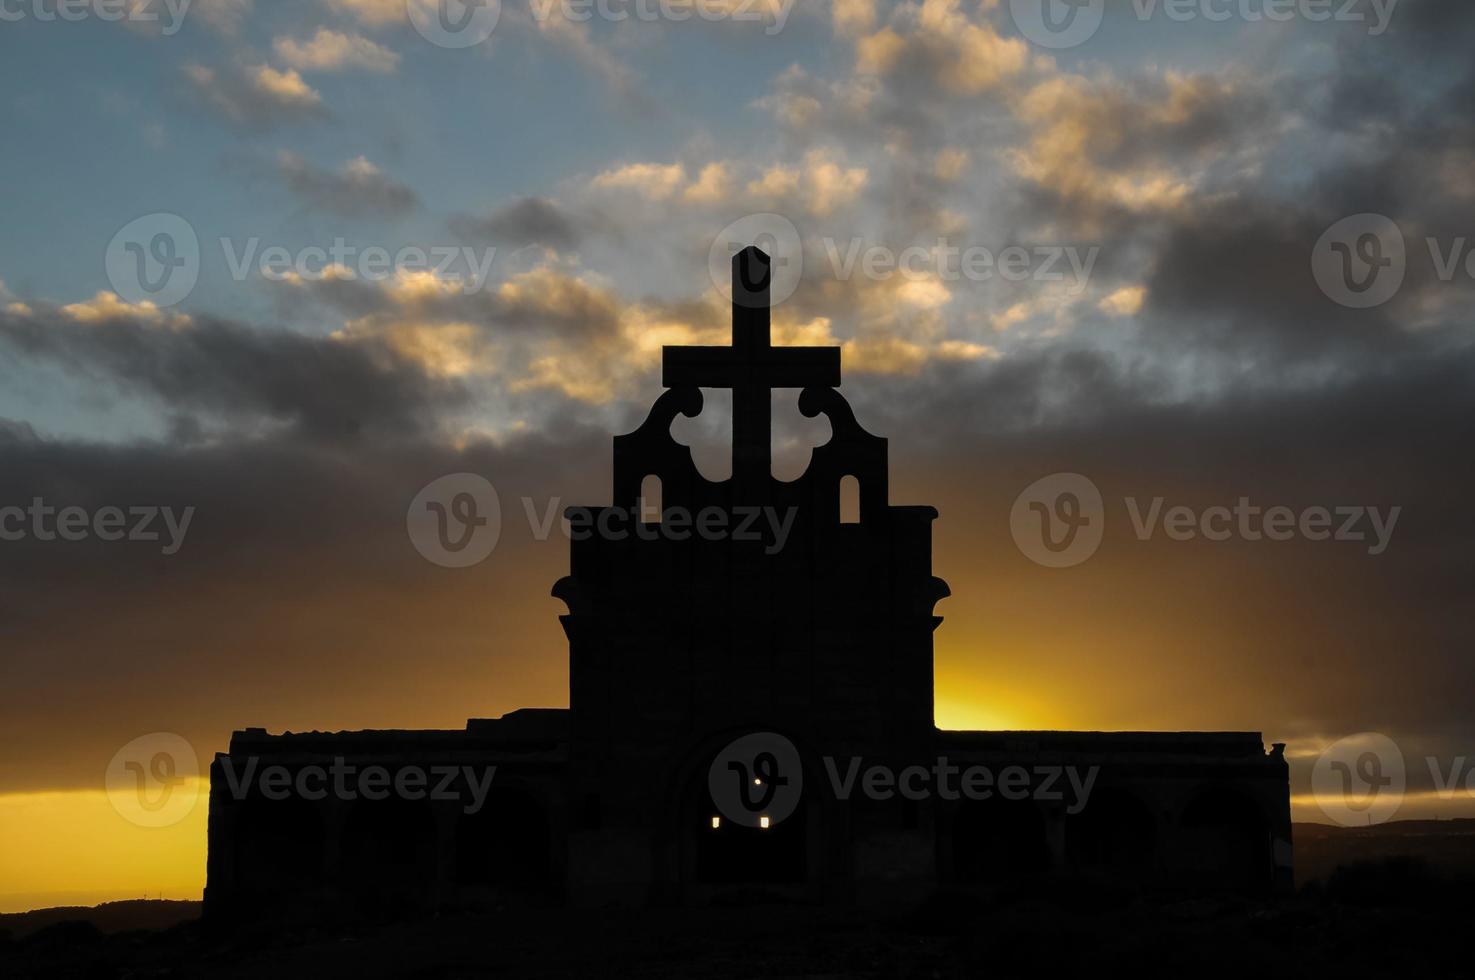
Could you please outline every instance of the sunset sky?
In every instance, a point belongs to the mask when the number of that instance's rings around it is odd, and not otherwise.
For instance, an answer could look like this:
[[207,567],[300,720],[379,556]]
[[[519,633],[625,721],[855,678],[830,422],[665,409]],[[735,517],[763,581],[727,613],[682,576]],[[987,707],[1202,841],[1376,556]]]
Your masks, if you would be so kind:
[[[0,911],[153,894],[197,898],[204,879],[205,799],[171,828],[135,827],[109,805],[102,775],[120,747],[151,732],[183,735],[204,766],[235,729],[453,728],[523,706],[566,705],[567,651],[550,585],[567,570],[567,538],[536,534],[527,513],[609,501],[611,435],[634,428],[658,392],[661,345],[728,342],[728,311],[708,266],[730,223],[751,213],[779,214],[797,230],[796,289],[774,309],[775,342],[842,345],[846,394],[866,428],[890,438],[892,503],[935,505],[934,571],[952,586],[936,636],[937,722],[944,727],[1248,730],[1288,743],[1297,819],[1324,820],[1306,794],[1319,749],[1354,732],[1386,733],[1405,754],[1410,794],[1399,816],[1475,815],[1471,791],[1439,796],[1429,768],[1475,767],[1475,508],[1475,263],[1462,258],[1475,244],[1475,6],[1464,0],[1401,0],[1384,24],[1300,18],[1175,19],[1112,0],[1094,36],[1057,49],[1028,38],[1005,0],[726,2],[734,17],[604,20],[544,1],[504,0],[491,38],[461,50],[434,45],[407,20],[404,0],[194,0],[176,33],[159,22],[49,21],[8,0],[0,40],[0,506],[194,508],[178,551],[159,541],[0,539]],[[1386,548],[1351,540],[1139,537],[1131,516],[1160,497],[1163,507],[1399,508]],[[468,470],[490,479],[501,499],[501,541],[481,565],[447,570],[420,557],[405,531],[407,505],[434,478]],[[1062,471],[1089,477],[1105,499],[1105,538],[1092,558],[1067,569],[1037,565],[1015,545],[1010,507],[1031,482]],[[1408,246],[1403,284],[1385,303],[1355,310],[1319,288],[1312,256],[1335,223],[1368,212],[1392,220]],[[160,212],[177,216],[198,239],[197,281],[173,306],[129,295],[108,257],[125,225]],[[793,479],[828,432],[782,390],[775,399],[777,475]],[[726,477],[727,393],[710,391],[705,414],[675,426],[711,478]],[[953,275],[946,249],[1024,253],[1023,274]],[[378,275],[361,260],[369,248],[455,255],[440,275],[403,262]],[[846,255],[915,247],[912,272],[867,271]],[[306,274],[261,265],[269,249],[305,260]],[[352,256],[327,269],[319,256],[341,240]]]

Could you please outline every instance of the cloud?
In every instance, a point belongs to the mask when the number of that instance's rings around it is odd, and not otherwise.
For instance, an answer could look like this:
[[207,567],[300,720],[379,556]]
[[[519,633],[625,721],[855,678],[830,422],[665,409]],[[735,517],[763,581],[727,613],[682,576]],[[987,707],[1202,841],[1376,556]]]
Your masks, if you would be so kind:
[[656,375],[662,343],[689,343],[699,336],[719,342],[720,306],[710,303],[633,302],[594,276],[583,277],[560,265],[544,263],[468,292],[461,281],[402,270],[385,281],[370,282],[336,274],[317,279],[292,278],[283,287],[299,297],[343,314],[347,318],[335,337],[357,345],[386,348],[431,377],[476,378],[514,393],[549,390],[588,405],[609,406],[628,396]]
[[[126,302],[110,291],[99,291],[93,300],[75,303],[61,307],[60,312],[74,320],[83,323],[101,323],[113,320],[131,320],[135,322],[157,324],[167,323],[172,326],[187,326],[191,322],[189,317],[179,314],[167,314],[150,301],[133,304]],[[29,306],[12,311],[23,315],[29,314]]]
[[803,211],[820,218],[827,218],[855,202],[866,185],[869,176],[865,167],[847,165],[837,160],[834,149],[814,149],[805,154],[802,160],[794,164],[781,163],[768,166],[746,183],[746,193],[766,207]]
[[254,0],[192,0],[190,7],[191,14],[219,32],[228,36],[234,36],[239,33],[245,21],[254,12]]
[[[1161,399],[1167,389],[1126,362],[1075,349],[1031,357],[935,361],[914,375],[852,377],[845,386],[864,425],[890,439],[892,501],[937,505],[934,568],[954,589],[936,637],[939,690],[967,694],[999,682],[1038,692],[1040,723],[1107,729],[1247,728],[1290,740],[1368,729],[1417,734],[1443,751],[1472,737],[1465,694],[1475,676],[1464,652],[1473,568],[1467,542],[1475,534],[1456,458],[1440,449],[1475,441],[1475,362],[1418,356],[1377,377],[1272,393],[1245,388],[1189,411]],[[10,543],[0,577],[13,612],[7,628],[16,656],[0,698],[0,736],[38,738],[49,750],[16,755],[0,774],[5,789],[95,786],[98,763],[144,728],[183,732],[207,759],[236,728],[457,727],[468,718],[566,699],[565,644],[547,588],[568,569],[566,539],[535,540],[523,510],[607,501],[611,426],[568,414],[557,425],[496,439],[359,440],[350,454],[281,433],[203,445],[110,446],[42,440],[23,423],[0,424],[0,500],[43,498],[60,506],[150,505],[197,508],[186,545],[166,565],[150,545]],[[1137,540],[1120,501],[1129,495],[1204,508],[1247,494],[1258,504],[1400,504],[1404,509],[1389,552],[1373,560],[1348,543]],[[1010,540],[1007,516],[1014,494],[1039,476],[1064,471],[1088,474],[1110,503],[1105,542],[1094,559],[1066,574],[1030,564]],[[487,563],[452,578],[417,556],[404,534],[404,511],[420,487],[451,472],[485,473],[502,497],[502,540]],[[125,703],[115,692],[139,675],[157,679]],[[168,587],[171,616],[159,617],[145,599]],[[823,334],[824,326],[796,325],[794,336]],[[294,685],[268,685],[260,679],[291,674]],[[224,600],[242,615],[220,617]],[[350,670],[364,683],[337,683]],[[405,649],[425,650],[410,666]]]
[[[870,34],[860,33],[855,42],[857,72],[862,75],[909,76],[925,79],[942,92],[957,96],[974,96],[996,88],[1026,69],[1031,58],[1028,44],[1017,38],[1002,38],[988,21],[976,22],[962,11],[959,0],[925,0],[921,3],[900,3],[893,8],[890,24]],[[854,4],[845,4],[836,10],[836,26],[856,31],[871,18]]]
[[1167,75],[1131,83],[1057,74],[1025,91],[1015,106],[1015,113],[1031,132],[1027,144],[1006,154],[1017,172],[1049,194],[1067,200],[1082,219],[1092,220],[1112,211],[1170,211],[1184,206],[1205,177],[1203,161],[1238,140],[1241,153],[1255,152],[1254,128],[1264,123],[1270,110],[1267,94],[1259,85],[1229,77]]
[[347,162],[336,170],[327,170],[313,166],[295,154],[284,151],[279,155],[278,164],[280,174],[295,195],[313,208],[346,217],[363,217],[367,216],[396,217],[412,211],[417,205],[417,197],[412,189],[387,177],[373,164],[361,156]]
[[353,68],[382,73],[392,73],[397,69],[400,59],[398,54],[360,35],[337,32],[320,26],[315,35],[308,41],[299,41],[290,37],[277,37],[272,44],[277,58],[293,69],[305,71],[337,71]]
[[[1097,45],[1055,62],[1004,32],[1000,3],[834,3],[838,57],[786,68],[755,103],[778,123],[774,134],[722,131],[597,173],[599,148],[567,169],[587,175],[528,189],[485,215],[452,217],[458,234],[533,248],[482,291],[408,270],[376,283],[338,274],[270,286],[312,335],[129,305],[106,293],[63,306],[12,302],[0,321],[7,362],[87,383],[77,414],[146,401],[175,421],[174,444],[86,445],[47,441],[42,418],[0,421],[0,485],[15,500],[42,491],[210,504],[205,575],[171,573],[180,620],[168,628],[135,612],[149,565],[29,550],[7,566],[15,650],[32,651],[9,690],[86,724],[55,727],[57,744],[103,759],[135,720],[110,697],[127,669],[176,684],[150,711],[195,704],[217,743],[231,725],[451,723],[486,707],[461,689],[485,679],[511,707],[563,697],[562,676],[508,694],[482,666],[486,644],[512,651],[496,668],[523,684],[529,663],[562,663],[563,640],[544,592],[567,558],[560,541],[445,594],[444,579],[424,579],[402,533],[405,502],[431,477],[466,469],[494,474],[512,513],[522,492],[605,500],[609,433],[633,428],[657,390],[661,344],[728,341],[727,309],[706,276],[706,248],[719,226],[747,209],[792,214],[806,241],[805,279],[773,316],[777,341],[843,345],[847,392],[865,425],[891,439],[893,500],[938,504],[937,568],[961,598],[937,635],[942,685],[1025,685],[1051,706],[1041,723],[1096,727],[1256,727],[1284,737],[1384,726],[1468,742],[1470,522],[1458,448],[1475,440],[1469,283],[1437,278],[1422,243],[1467,235],[1474,74],[1465,62],[1475,16],[1469,4],[1412,5],[1388,36],[1351,57],[1302,24],[1314,51],[1225,47],[1185,71]],[[1294,543],[1138,541],[1119,503],[1127,495],[1172,503],[1402,506],[1404,515],[1388,555]],[[931,246],[942,233],[955,245],[1101,245],[1101,260],[1080,292],[1050,281],[837,278],[817,254],[826,235],[888,247]],[[1089,474],[1116,503],[1100,555],[1067,576],[1046,573],[1022,559],[1002,518],[1023,485],[1061,470]],[[1370,209],[1396,218],[1412,245],[1405,289],[1379,310],[1348,312],[1321,295],[1308,269],[1311,246],[1335,219]],[[232,122],[252,128],[327,115],[302,77],[304,64],[195,70],[198,93]],[[300,671],[303,647],[357,650],[384,684],[333,695],[211,681],[240,662]],[[365,164],[332,171],[286,157],[280,173],[303,199],[335,214],[407,190]],[[547,36],[610,77],[628,77],[599,35],[561,25]],[[404,22],[400,0],[332,0],[331,9],[365,29]],[[401,653],[430,648],[439,668],[409,718]],[[33,739],[50,717],[29,703],[6,705],[0,717]],[[333,654],[310,664],[326,691],[348,661]],[[78,607],[101,611],[75,630],[55,631],[55,619]],[[22,780],[53,779],[51,766],[25,759]],[[222,596],[252,616],[221,625]],[[80,762],[66,778],[96,779]]]
[[370,26],[379,27],[397,23],[402,24],[406,22],[406,11],[405,0],[325,0],[330,8],[349,15]]
[[805,159],[806,206],[811,213],[821,217],[829,216],[836,210],[853,202],[865,185],[868,175],[864,167],[843,167],[821,151],[812,151]]
[[218,112],[234,125],[251,129],[268,129],[279,125],[326,118],[328,113],[318,92],[305,83],[296,69],[281,71],[264,64],[244,69],[216,69],[192,63],[184,68],[185,77],[194,95],[204,104]]
[[690,184],[683,192],[684,199],[689,202],[701,204],[717,203],[729,197],[732,192],[732,178],[727,166],[721,162],[712,162],[703,167],[697,179]]
[[1141,310],[1146,294],[1146,288],[1142,286],[1123,286],[1102,299],[1098,305],[1101,310],[1113,316],[1133,316]]
[[406,436],[433,428],[439,414],[463,404],[465,392],[373,339],[328,339],[282,330],[264,330],[217,318],[174,319],[162,330],[158,311],[129,307],[107,293],[92,302],[24,314],[0,313],[0,345],[33,362],[49,363],[125,395],[144,398],[176,417],[193,419],[195,428],[246,433],[266,427],[317,439],[353,441],[361,437]]
[[577,9],[567,4],[543,4],[541,13],[533,16],[534,28],[539,35],[572,54],[574,58],[599,76],[605,89],[627,101],[644,102],[645,98],[637,89],[635,75],[606,46],[596,41],[587,22],[587,16],[580,17]]
[[458,215],[451,218],[451,228],[467,238],[484,239],[516,245],[542,245],[558,249],[572,248],[578,244],[587,232],[580,217],[573,215],[551,199],[534,196],[519,199],[485,216]]
[[[227,38],[238,37],[246,20],[254,12],[254,0],[193,0],[183,5],[176,3],[172,7],[161,0],[122,0],[128,14],[120,20],[124,26],[138,34],[174,36],[185,22],[199,21],[216,33]],[[180,12],[177,18],[173,15],[176,9]]]
[[680,163],[667,164],[645,163],[631,163],[595,175],[591,183],[592,187],[603,190],[628,190],[648,198],[658,200],[672,197],[686,180],[686,170]]
[[[101,788],[100,765],[142,729],[178,731],[193,743],[203,765],[239,727],[256,724],[299,730],[351,727],[350,716],[374,727],[462,727],[466,719],[566,699],[566,679],[556,661],[559,603],[547,595],[568,557],[555,519],[552,540],[538,541],[527,528],[520,497],[529,495],[540,515],[559,499],[596,501],[603,490],[583,462],[608,456],[609,433],[568,418],[555,441],[534,433],[498,441],[474,437],[464,445],[367,441],[344,454],[273,436],[206,445],[146,444],[124,448],[38,439],[21,425],[0,424],[0,501],[31,501],[36,495],[60,507],[165,507],[194,513],[180,552],[161,559],[158,543],[7,541],[0,583],[7,600],[7,682],[0,694],[0,738],[38,737],[47,751],[9,754],[0,770],[0,790]],[[502,495],[505,525],[492,559],[452,579],[417,554],[405,533],[405,512],[419,488],[446,473],[486,473]],[[406,683],[404,653],[419,641],[444,681]],[[546,653],[546,670],[525,659],[533,649]],[[342,684],[347,672],[360,675],[364,683]],[[169,615],[156,611],[167,593]]]
[[835,32],[841,35],[852,36],[864,33],[873,29],[876,18],[875,0],[835,0],[831,5],[832,20]]

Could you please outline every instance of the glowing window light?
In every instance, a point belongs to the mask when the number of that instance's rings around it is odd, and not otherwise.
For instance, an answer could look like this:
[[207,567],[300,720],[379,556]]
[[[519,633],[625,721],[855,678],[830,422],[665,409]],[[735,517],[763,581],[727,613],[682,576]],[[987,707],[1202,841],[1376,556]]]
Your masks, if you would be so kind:
[[770,826],[770,819],[766,814],[759,817],[759,825],[761,829],[768,829]]
[[721,820],[720,816],[715,816],[715,815],[711,817],[711,828],[715,830],[720,828]]

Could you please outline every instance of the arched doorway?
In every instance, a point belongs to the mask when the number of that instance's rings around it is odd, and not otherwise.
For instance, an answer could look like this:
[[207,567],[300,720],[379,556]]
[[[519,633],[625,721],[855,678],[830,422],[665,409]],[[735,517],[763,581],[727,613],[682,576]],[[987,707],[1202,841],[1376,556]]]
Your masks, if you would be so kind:
[[344,825],[341,853],[342,880],[346,889],[356,897],[360,912],[390,914],[426,906],[430,900],[436,877],[437,833],[434,815],[428,802],[391,798],[376,801],[361,800],[354,803]]
[[1117,876],[1139,878],[1149,876],[1155,867],[1157,843],[1156,821],[1150,808],[1136,795],[1128,791],[1110,788],[1102,788],[1095,791],[1081,812],[1066,817],[1065,834],[1066,857],[1070,867],[1091,872],[1102,872]]
[[951,879],[960,883],[1005,881],[1044,874],[1051,869],[1051,858],[1043,813],[1032,800],[1008,800],[996,796],[985,799],[961,801],[953,813],[950,838],[951,850]]
[[1274,871],[1271,856],[1271,834],[1269,824],[1260,808],[1252,799],[1233,791],[1217,790],[1202,792],[1191,800],[1180,815],[1176,866],[1192,887],[1256,891],[1268,890],[1273,884]]
[[504,892],[535,892],[548,888],[553,881],[552,836],[547,810],[532,793],[520,787],[506,786],[491,789],[478,812],[460,814],[457,822],[455,846],[455,879],[458,884],[489,887]]
[[816,796],[821,783],[807,771],[798,748],[789,740],[768,730],[734,737],[715,736],[688,756],[690,762],[678,770],[670,822],[680,900],[698,903],[776,899],[788,901],[812,900],[819,885],[822,855],[816,845],[819,819],[825,801]]
[[746,826],[723,816],[712,801],[709,794],[705,794],[705,801],[689,813],[687,832],[694,842],[694,879],[701,884],[789,884],[803,882],[808,875],[807,832],[807,812],[803,802],[781,822],[767,826]]
[[236,879],[240,884],[240,893],[250,901],[281,902],[306,893],[325,884],[325,830],[323,818],[315,804],[295,795],[274,801],[256,793],[243,800],[238,818]]

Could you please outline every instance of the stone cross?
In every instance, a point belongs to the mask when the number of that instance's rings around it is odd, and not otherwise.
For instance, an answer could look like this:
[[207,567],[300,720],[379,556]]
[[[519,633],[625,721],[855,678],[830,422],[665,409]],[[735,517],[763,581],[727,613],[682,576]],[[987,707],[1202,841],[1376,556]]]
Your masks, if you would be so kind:
[[836,387],[840,385],[840,347],[772,347],[770,335],[771,257],[755,246],[747,246],[732,258],[732,346],[666,346],[663,351],[663,385],[669,388],[688,386],[733,389],[733,476],[739,500],[760,499],[771,474],[771,390],[775,388]]

